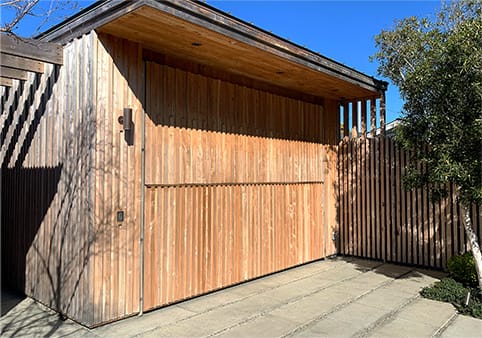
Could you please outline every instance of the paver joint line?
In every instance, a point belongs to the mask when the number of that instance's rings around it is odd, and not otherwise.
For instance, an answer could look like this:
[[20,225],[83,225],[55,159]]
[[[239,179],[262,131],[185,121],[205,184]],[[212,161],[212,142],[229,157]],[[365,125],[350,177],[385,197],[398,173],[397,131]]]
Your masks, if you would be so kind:
[[450,318],[446,320],[446,322],[442,324],[440,328],[436,330],[432,336],[433,337],[439,337],[446,331],[448,327],[450,327],[455,320],[456,320],[459,315],[456,311]]
[[[183,321],[188,320],[201,315],[208,313],[217,309],[225,307],[242,301],[250,297],[256,296],[268,291],[274,290],[283,286],[288,285],[301,280],[309,278],[321,272],[325,272],[339,268],[339,266],[335,265],[322,270],[314,272],[298,278],[294,278],[288,282],[282,283],[278,285],[261,290],[245,296],[233,301],[224,303],[220,305],[209,308],[202,312],[196,313],[192,315],[178,320],[171,323],[157,326],[150,329],[142,332],[132,337],[141,337],[141,335],[154,331],[165,326],[175,325]],[[209,336],[214,336],[227,330],[223,330],[218,333],[215,332]],[[272,276],[273,275],[262,277],[260,279]],[[373,268],[374,269],[379,266],[384,264],[380,264]],[[316,263],[315,261],[310,264]],[[301,267],[295,267],[296,269]],[[285,271],[281,271],[280,273]],[[203,297],[202,295],[199,297]],[[275,275],[276,273],[272,274]]]
[[399,306],[393,310],[384,315],[378,319],[373,323],[367,327],[360,330],[353,335],[352,338],[362,338],[369,337],[373,331],[380,327],[389,323],[394,320],[398,313],[403,309],[414,302],[416,300],[420,298],[420,294],[410,298]]
[[[332,283],[324,286],[312,292],[305,294],[301,296],[294,297],[283,303],[272,307],[255,315],[251,316],[240,322],[217,331],[206,337],[210,337],[217,336],[229,330],[247,323],[253,321],[270,313],[275,310],[289,305],[299,301],[303,299],[314,295],[315,294],[325,290],[329,288],[340,284],[344,282],[355,279],[360,276],[358,274],[357,276],[349,277]],[[382,263],[369,269],[364,273],[371,271],[383,265]]]
[[396,280],[406,275],[407,275],[413,271],[413,269],[404,273],[373,288],[351,299],[336,306],[329,311],[322,314],[297,327],[291,331],[281,337],[282,338],[291,337],[295,335],[308,329],[313,326],[319,321],[334,313],[339,311],[344,308],[356,301],[375,291],[392,283]]

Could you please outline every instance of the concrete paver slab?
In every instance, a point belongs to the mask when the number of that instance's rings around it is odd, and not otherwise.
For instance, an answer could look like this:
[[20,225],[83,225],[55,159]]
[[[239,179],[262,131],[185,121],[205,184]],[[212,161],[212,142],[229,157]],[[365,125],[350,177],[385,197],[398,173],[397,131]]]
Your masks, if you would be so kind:
[[48,337],[78,337],[90,334],[88,329],[70,320],[61,320],[55,312],[27,297],[8,312],[0,319],[1,333],[1,337],[33,337],[37,336]]
[[384,264],[374,269],[373,271],[379,274],[382,274],[388,277],[395,278],[399,277],[409,272],[414,269],[408,267],[391,264]]
[[482,320],[462,315],[458,315],[455,319],[447,329],[443,333],[442,331],[441,337],[447,338],[449,337],[460,338],[458,337],[473,338],[478,338],[482,337]]
[[187,310],[176,305],[172,305],[164,308],[145,313],[141,316],[135,316],[106,325],[94,329],[92,332],[101,337],[110,337],[114,338],[135,336],[136,335],[152,329],[158,327],[166,326],[176,322],[196,315],[197,313]]
[[397,318],[387,324],[376,329],[371,333],[370,337],[432,337],[439,327],[427,322],[423,323],[410,321],[402,318]]
[[183,320],[166,326],[159,327],[143,333],[138,336],[140,337],[205,337],[211,335],[216,332],[223,330],[244,321],[252,315],[251,313],[241,312],[235,311],[231,309],[222,308],[222,309],[211,311],[191,317],[187,320]]
[[439,302],[423,298],[419,298],[417,301],[409,305],[400,312],[397,317],[408,320],[413,322],[428,323],[436,323],[433,325],[438,325],[440,322],[443,323],[447,320],[454,314],[456,310],[451,304],[447,303]]
[[[299,334],[303,331],[307,331],[312,333],[325,334],[330,334],[334,336],[352,336],[370,326],[380,318],[389,312],[375,307],[370,307],[355,303],[351,303],[341,309],[321,319],[308,324],[306,327],[300,327],[298,332],[295,334]],[[343,323],[343,327],[334,328],[331,324],[334,323]]]
[[327,314],[332,309],[347,301],[348,298],[346,294],[325,292],[317,293],[299,300],[295,302],[281,306],[278,308],[270,312],[270,314],[282,317],[300,324],[307,322],[321,315]]
[[133,317],[90,330],[71,321],[59,321],[54,313],[29,299],[22,302],[1,318],[2,336],[48,336],[97,337],[187,337],[229,336],[244,337],[260,336],[271,337],[287,336],[348,337],[390,336],[395,337],[411,336],[424,337],[438,332],[447,337],[476,336],[482,331],[482,320],[455,315],[455,310],[451,305],[419,298],[418,293],[420,289],[432,283],[444,275],[424,270],[419,270],[373,261],[346,258],[316,262],[278,273],[147,313],[140,317]]
[[398,307],[414,296],[411,294],[405,293],[400,291],[391,285],[387,285],[389,286],[382,287],[371,293],[363,297],[356,301],[358,303],[367,306],[375,307],[386,310],[390,310]]
[[313,326],[303,331],[296,332],[291,336],[299,338],[305,337],[309,338],[318,337],[335,337],[340,338],[347,337],[351,337],[353,332],[353,328],[350,324],[350,322],[346,322],[337,320],[330,320],[332,321],[327,321],[320,325]]
[[238,301],[247,297],[227,290],[223,290],[212,293],[207,297],[200,297],[192,299],[187,302],[182,302],[178,304],[179,307],[189,311],[197,313],[201,313],[214,308],[221,306],[225,304],[234,302]]
[[265,316],[261,316],[252,321],[241,324],[233,328],[231,328],[220,334],[221,337],[280,337],[294,329],[298,324],[285,318],[272,315],[267,315]]

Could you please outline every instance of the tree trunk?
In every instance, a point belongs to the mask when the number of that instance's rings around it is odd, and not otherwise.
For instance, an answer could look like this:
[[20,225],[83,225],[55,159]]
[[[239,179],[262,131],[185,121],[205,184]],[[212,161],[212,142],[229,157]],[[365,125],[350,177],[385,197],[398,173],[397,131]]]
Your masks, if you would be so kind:
[[462,206],[465,212],[464,219],[464,224],[465,232],[469,241],[472,252],[474,258],[479,288],[482,296],[482,256],[476,234],[473,228],[470,213],[470,207]]

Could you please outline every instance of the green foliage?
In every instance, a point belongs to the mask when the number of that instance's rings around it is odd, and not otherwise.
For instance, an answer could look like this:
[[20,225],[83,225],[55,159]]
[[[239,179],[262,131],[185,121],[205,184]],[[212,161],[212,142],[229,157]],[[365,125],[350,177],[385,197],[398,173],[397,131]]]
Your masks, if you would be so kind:
[[[480,291],[475,288],[464,287],[464,285],[451,278],[444,278],[430,287],[426,287],[421,290],[420,294],[426,298],[439,301],[452,303],[460,313],[478,318],[482,318],[482,304],[480,300]],[[469,290],[471,294],[469,302],[467,306],[465,306],[466,295]]]
[[404,182],[407,188],[429,187],[433,197],[442,197],[448,182],[457,184],[459,197],[466,207],[471,203],[482,204],[482,8],[480,1],[456,1],[444,6],[434,21],[433,19],[412,17],[398,21],[393,30],[381,32],[375,39],[378,52],[372,57],[379,62],[379,74],[389,78],[398,86],[405,103],[403,109],[401,123],[397,129],[396,139],[402,147],[412,151],[412,160]]
[[448,261],[448,267],[451,277],[457,281],[461,283],[475,287],[478,283],[474,260],[473,256],[471,252],[467,252],[462,255],[455,255],[451,257]]
[[421,294],[423,297],[439,301],[454,303],[462,299],[466,296],[467,292],[464,286],[460,283],[451,278],[444,278],[437,282],[431,287],[427,287],[422,289]]

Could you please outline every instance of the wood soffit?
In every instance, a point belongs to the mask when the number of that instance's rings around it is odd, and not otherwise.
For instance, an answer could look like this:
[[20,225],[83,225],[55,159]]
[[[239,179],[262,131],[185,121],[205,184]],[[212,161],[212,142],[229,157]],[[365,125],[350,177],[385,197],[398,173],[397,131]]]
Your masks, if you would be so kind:
[[39,36],[41,40],[65,43],[77,36],[95,30],[137,42],[145,48],[164,54],[185,59],[238,75],[244,76],[273,85],[302,93],[325,98],[340,100],[348,100],[379,97],[386,88],[387,84],[269,33],[200,2],[172,0],[166,1],[145,0],[123,2],[114,0],[99,3]]

